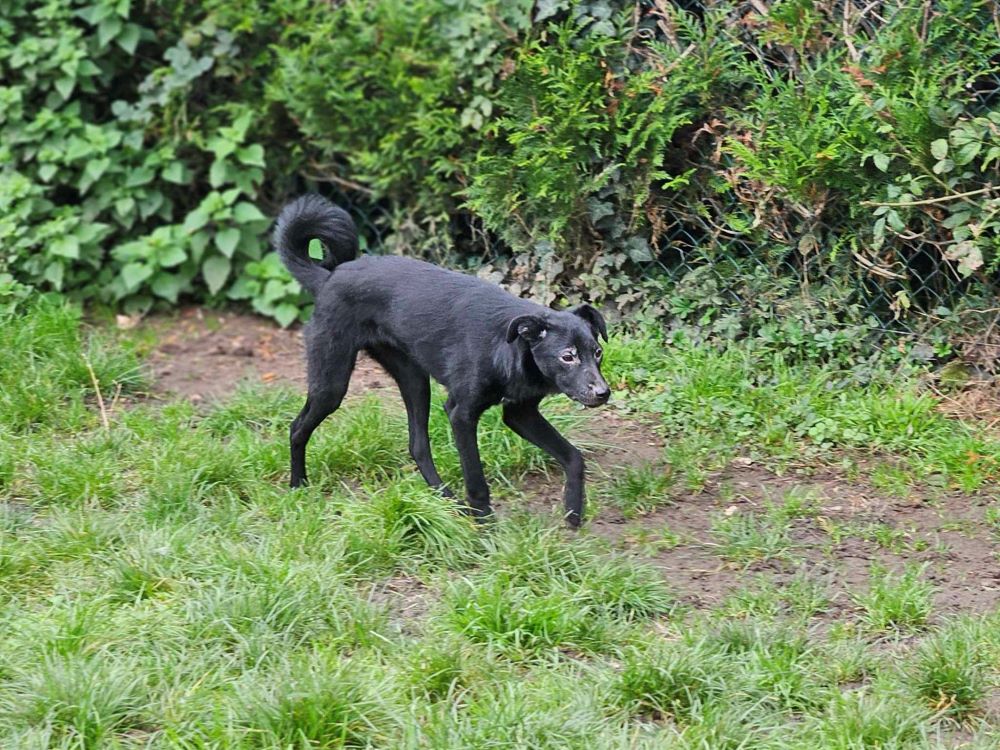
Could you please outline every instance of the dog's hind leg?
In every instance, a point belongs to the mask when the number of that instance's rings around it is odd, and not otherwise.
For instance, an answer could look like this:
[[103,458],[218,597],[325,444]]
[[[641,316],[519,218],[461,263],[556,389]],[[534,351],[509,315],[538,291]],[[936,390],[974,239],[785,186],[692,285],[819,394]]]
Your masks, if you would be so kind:
[[428,430],[430,399],[430,383],[428,375],[400,351],[386,347],[372,347],[367,351],[395,380],[400,390],[407,411],[410,454],[426,482],[432,487],[440,490],[446,497],[454,497],[453,493],[443,483],[434,463],[430,445]]
[[566,523],[574,527],[579,526],[583,515],[584,497],[584,462],[580,451],[562,436],[542,415],[538,410],[538,401],[504,405],[503,421],[512,430],[521,437],[537,446],[555,458],[563,468],[566,474],[566,482],[564,494],[564,511]]
[[317,342],[307,348],[308,355],[309,385],[306,403],[290,427],[291,488],[299,487],[306,482],[306,446],[312,434],[322,421],[339,407],[347,391],[349,380],[355,364],[357,353],[331,342]]

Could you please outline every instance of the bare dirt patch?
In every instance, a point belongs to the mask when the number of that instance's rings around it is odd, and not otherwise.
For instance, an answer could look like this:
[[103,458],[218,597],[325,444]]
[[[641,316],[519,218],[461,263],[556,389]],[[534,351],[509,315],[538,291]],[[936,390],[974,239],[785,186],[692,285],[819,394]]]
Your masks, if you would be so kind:
[[[198,307],[188,307],[169,317],[154,317],[141,324],[154,332],[158,341],[149,358],[153,377],[153,392],[159,395],[183,398],[195,401],[218,399],[232,393],[242,381],[292,384],[305,390],[306,368],[301,328],[281,329],[272,322],[252,315],[211,311]],[[392,382],[379,365],[365,356],[360,356],[351,383],[352,393],[390,386]]]
[[[886,494],[866,481],[866,467],[860,467],[859,477],[848,478],[836,472],[782,475],[739,459],[711,476],[698,492],[676,492],[671,506],[637,518],[628,518],[608,502],[586,532],[599,535],[615,546],[647,558],[657,565],[682,599],[698,608],[710,608],[760,578],[779,588],[803,573],[825,585],[832,598],[823,618],[833,621],[857,609],[850,595],[866,591],[873,562],[897,572],[909,563],[927,564],[925,576],[936,585],[935,617],[958,612],[988,612],[1000,606],[1000,546],[986,519],[986,508],[1000,499],[992,494],[963,495],[932,488],[914,489],[902,497]],[[155,395],[212,401],[231,393],[241,381],[291,384],[305,388],[305,363],[300,329],[280,329],[269,321],[250,315],[212,312],[192,306],[173,316],[146,321],[158,342],[151,356]],[[742,565],[726,561],[718,553],[711,523],[723,513],[764,512],[769,504],[779,502],[791,492],[812,498],[816,512],[792,521],[789,532],[793,546],[786,558]],[[586,423],[571,437],[588,448],[591,488],[608,481],[625,466],[651,465],[666,471],[663,439],[650,423],[609,409],[587,411]],[[558,510],[562,494],[562,474],[556,469],[547,476],[530,476],[521,485],[523,504],[535,512]],[[399,399],[391,380],[377,364],[362,356],[351,380],[350,394],[384,388],[387,399]],[[419,617],[424,597],[419,585],[401,580],[378,595],[395,601],[408,617]],[[983,401],[997,394],[977,394],[958,411],[983,413]],[[664,530],[680,542],[662,544]],[[496,503],[502,515],[506,502],[501,499]]]
[[[778,476],[762,467],[732,465],[712,476],[701,491],[678,496],[674,505],[636,519],[627,519],[614,508],[606,508],[590,528],[623,549],[641,549],[660,568],[683,599],[697,608],[712,607],[761,576],[779,589],[802,574],[823,585],[832,598],[824,618],[836,619],[858,609],[851,597],[868,589],[873,563],[897,574],[909,564],[926,565],[925,578],[935,584],[935,616],[959,612],[982,613],[995,610],[1000,604],[1000,548],[985,519],[986,508],[997,499],[989,495],[915,493],[905,498],[888,497],[861,481],[849,481],[832,473],[819,476]],[[765,513],[769,504],[778,503],[791,492],[811,498],[814,510],[807,516],[792,520],[789,531],[791,547],[786,557],[743,565],[727,560],[718,553],[718,537],[712,533],[713,520],[732,513]],[[681,543],[651,547],[643,543],[666,529]]]

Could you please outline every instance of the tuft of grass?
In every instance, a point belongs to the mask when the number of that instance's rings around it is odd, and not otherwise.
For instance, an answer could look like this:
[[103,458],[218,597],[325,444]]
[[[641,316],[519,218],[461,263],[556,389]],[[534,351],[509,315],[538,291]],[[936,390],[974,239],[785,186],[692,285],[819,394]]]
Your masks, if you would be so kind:
[[673,644],[645,651],[633,651],[628,654],[616,683],[612,689],[612,700],[632,715],[646,714],[656,718],[669,717],[682,722],[689,721],[705,706],[719,699],[724,693],[725,687],[719,667],[718,653],[706,648],[703,644],[691,645]]
[[609,489],[610,498],[623,512],[627,518],[645,514],[674,503],[670,493],[674,483],[672,472],[652,464],[644,464],[639,466],[625,468],[616,472],[616,476]]
[[290,663],[276,672],[239,683],[233,691],[224,737],[238,747],[259,748],[293,747],[364,748],[378,744],[388,736],[395,721],[391,702],[385,694],[388,688],[385,679],[373,668],[362,669],[339,660],[316,658],[303,664]]
[[[994,747],[996,733],[984,722],[1000,656],[1000,631],[995,613],[935,628],[930,609],[930,587],[913,567],[894,577],[874,569],[871,590],[858,598],[862,619],[809,628],[830,599],[845,594],[811,568],[789,576],[759,575],[708,612],[677,605],[664,578],[679,574],[639,563],[631,553],[681,542],[669,529],[650,527],[624,538],[625,555],[587,530],[573,534],[532,514],[506,512],[490,528],[477,527],[421,483],[407,454],[403,409],[373,401],[350,402],[318,431],[310,457],[311,487],[287,491],[287,426],[302,396],[270,388],[245,389],[205,412],[183,403],[129,403],[103,428],[92,399],[92,385],[67,366],[67,346],[110,346],[111,339],[89,338],[72,309],[54,308],[24,328],[48,334],[19,343],[25,378],[58,406],[45,420],[27,423],[31,411],[0,411],[0,699],[0,747],[71,749],[169,746],[194,748],[507,747],[603,749],[921,748],[954,729],[938,719],[961,721],[973,747]],[[917,399],[886,407],[890,385],[848,389],[850,399],[801,369],[739,370],[733,354],[664,352],[659,344],[638,341],[623,379],[637,389],[634,407],[655,410],[674,433],[676,487],[695,486],[734,451],[780,455],[794,448],[814,458],[855,443],[845,428],[886,430],[870,447],[898,453],[913,476],[934,464],[934,419]],[[788,556],[792,527],[817,511],[808,491],[793,490],[743,518],[718,517],[714,541],[740,562]],[[547,458],[502,427],[497,410],[484,424],[484,459],[498,484],[549,466]],[[918,548],[905,529],[840,527],[830,534],[861,534],[903,556]],[[445,416],[435,409],[436,451],[453,480],[458,470]],[[638,471],[631,499],[653,503],[652,478]],[[563,428],[581,414],[556,400],[550,410]],[[671,357],[687,363],[677,374],[639,366]],[[872,633],[920,628],[928,632],[873,643]],[[670,379],[701,401],[686,403],[660,386]],[[111,373],[96,350],[91,360],[103,385]],[[968,478],[982,479],[985,465],[975,459]],[[413,593],[398,586],[419,580]]]
[[451,629],[472,641],[515,653],[528,654],[554,648],[569,649],[585,652],[601,651],[611,647],[615,639],[611,621],[597,606],[577,596],[565,585],[545,593],[539,593],[526,586],[513,586],[499,577],[483,582],[467,580],[454,583],[446,590],[443,620]]
[[828,705],[824,714],[812,717],[805,727],[804,735],[805,747],[823,748],[827,750],[855,750],[859,748],[894,748],[900,750],[918,746],[925,735],[921,722],[925,717],[922,712],[892,696],[885,696],[859,691],[836,696]]
[[790,535],[787,520],[771,515],[764,516],[751,512],[737,512],[730,515],[719,514],[714,517],[711,527],[711,532],[716,541],[714,545],[717,554],[727,559],[744,565],[777,558],[782,559],[786,558],[793,545]]
[[919,646],[915,657],[908,671],[907,682],[926,705],[936,714],[963,719],[980,708],[989,691],[988,662],[973,629],[953,626],[928,637]]
[[108,746],[115,735],[131,729],[141,729],[147,725],[145,709],[149,701],[146,673],[137,663],[103,654],[85,654],[48,655],[24,672],[13,675],[11,688],[6,692],[4,709],[10,717],[31,727],[48,729],[51,737],[60,741],[70,740],[85,748]]
[[908,566],[901,575],[893,575],[882,566],[872,565],[869,588],[867,593],[854,595],[855,602],[863,608],[863,621],[870,629],[880,632],[891,630],[907,631],[923,627],[927,622],[933,610],[932,604],[933,586],[922,577],[925,567]]
[[405,414],[389,408],[373,393],[342,407],[324,422],[314,434],[308,446],[307,459],[311,481],[324,488],[339,486],[346,479],[382,480],[394,476],[402,469],[410,466],[411,460],[407,452],[408,441]]
[[473,521],[461,511],[454,499],[444,497],[426,486],[418,476],[382,488],[370,487],[366,495],[357,498],[355,507],[348,513],[348,523],[358,522],[371,528],[379,528],[387,548],[396,551],[397,555],[408,553],[425,562],[440,561],[458,565],[464,560],[469,561],[478,548],[478,533]]
[[757,698],[756,704],[796,712],[804,712],[823,705],[827,696],[827,692],[816,674],[813,652],[807,640],[802,634],[778,631],[768,638],[759,640],[748,652],[746,668],[750,684],[748,694]]
[[560,528],[545,528],[530,520],[517,528],[503,524],[486,543],[480,569],[466,578],[450,583],[446,591],[443,618],[449,628],[477,642],[492,644],[504,649],[528,653],[555,647],[599,652],[612,646],[622,627],[636,620],[668,612],[673,606],[673,599],[656,570],[626,558],[603,554],[591,538],[566,539]]
[[439,638],[426,638],[415,644],[403,654],[401,683],[409,688],[413,695],[433,702],[449,699],[455,700],[462,692],[478,689],[496,679],[504,668],[503,664],[486,653],[478,646],[460,638],[449,637]]

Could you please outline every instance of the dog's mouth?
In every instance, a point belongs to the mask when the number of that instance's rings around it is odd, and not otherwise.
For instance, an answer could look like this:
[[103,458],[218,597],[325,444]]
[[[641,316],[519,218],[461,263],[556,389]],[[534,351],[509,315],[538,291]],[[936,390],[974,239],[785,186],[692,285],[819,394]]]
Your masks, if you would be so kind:
[[608,396],[599,397],[591,396],[578,396],[573,399],[589,408],[594,408],[605,405],[608,401],[610,397],[610,393]]

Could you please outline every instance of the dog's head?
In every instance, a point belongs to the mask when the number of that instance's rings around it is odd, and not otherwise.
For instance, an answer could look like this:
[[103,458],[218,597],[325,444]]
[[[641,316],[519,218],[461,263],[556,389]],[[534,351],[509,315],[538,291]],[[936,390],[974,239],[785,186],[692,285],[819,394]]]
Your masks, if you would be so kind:
[[601,313],[591,306],[584,304],[563,312],[550,312],[543,315],[522,315],[509,322],[506,341],[513,342],[519,338],[527,344],[536,365],[543,376],[553,384],[558,391],[587,406],[594,407],[606,403],[610,396],[610,388],[601,373],[602,349],[598,338],[608,339],[606,325]]

